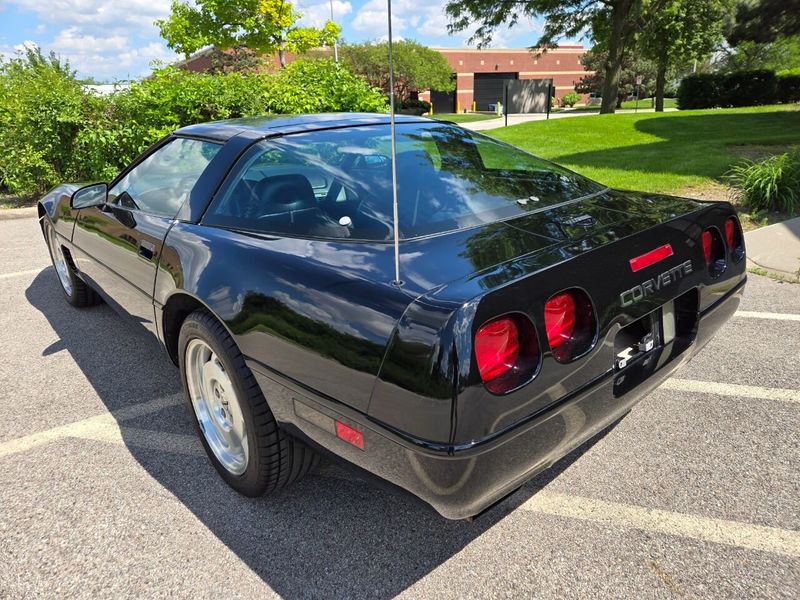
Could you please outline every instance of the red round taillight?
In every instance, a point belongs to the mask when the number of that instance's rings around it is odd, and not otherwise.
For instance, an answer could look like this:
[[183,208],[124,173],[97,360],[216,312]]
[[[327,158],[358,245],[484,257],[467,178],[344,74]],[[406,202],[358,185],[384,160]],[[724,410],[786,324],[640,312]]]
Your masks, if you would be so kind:
[[590,297],[582,290],[575,288],[557,293],[550,297],[545,304],[544,311],[544,318],[547,337],[553,357],[559,362],[569,362],[582,355],[590,349],[595,340],[597,327],[594,309]]
[[514,313],[493,319],[483,324],[475,333],[474,352],[479,374],[486,388],[492,393],[501,394],[511,391],[530,381],[535,376],[540,360],[540,351],[535,329],[531,320],[522,314]]
[[725,222],[725,240],[731,260],[737,262],[741,261],[744,256],[744,249],[743,238],[738,221],[735,217],[730,217]]
[[495,379],[512,369],[519,356],[519,331],[513,319],[508,317],[496,319],[485,324],[478,330],[475,340],[475,353],[480,375],[483,381],[487,382]]
[[717,228],[712,227],[703,231],[701,239],[705,263],[711,276],[715,278],[719,276],[725,269],[726,265],[725,256],[726,255],[725,246],[721,234]]

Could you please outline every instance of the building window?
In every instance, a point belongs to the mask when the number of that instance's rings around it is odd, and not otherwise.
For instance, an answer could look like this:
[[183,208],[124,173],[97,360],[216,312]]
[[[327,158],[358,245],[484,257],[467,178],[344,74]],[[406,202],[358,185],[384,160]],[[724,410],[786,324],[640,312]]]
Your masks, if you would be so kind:
[[514,61],[513,59],[509,61],[510,66],[511,65],[514,65]]
[[463,64],[463,60],[459,60],[458,62],[459,66],[462,66]]
[[557,59],[556,62],[557,65],[560,65],[560,60]]
[[481,66],[485,65],[484,64],[484,60],[481,60],[480,63]]

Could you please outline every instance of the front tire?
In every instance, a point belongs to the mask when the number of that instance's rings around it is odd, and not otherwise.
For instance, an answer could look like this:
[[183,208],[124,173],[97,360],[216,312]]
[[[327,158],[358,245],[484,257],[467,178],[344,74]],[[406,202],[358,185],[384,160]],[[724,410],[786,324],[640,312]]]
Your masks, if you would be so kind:
[[73,267],[59,240],[54,227],[50,221],[45,219],[43,223],[43,231],[53,265],[55,270],[63,293],[67,302],[76,307],[83,308],[100,303],[100,296],[77,276]]
[[189,315],[182,325],[179,337],[179,363],[185,392],[202,443],[215,469],[230,486],[245,496],[257,496],[276,491],[301,478],[318,462],[318,455],[307,446],[285,434],[279,427],[253,375],[233,340],[224,327],[210,314],[202,309]]

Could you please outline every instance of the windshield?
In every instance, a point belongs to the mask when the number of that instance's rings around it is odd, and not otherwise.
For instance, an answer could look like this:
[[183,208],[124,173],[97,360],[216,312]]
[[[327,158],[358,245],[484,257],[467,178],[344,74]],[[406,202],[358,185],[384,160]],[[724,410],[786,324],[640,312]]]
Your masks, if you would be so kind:
[[[292,134],[257,144],[241,159],[207,213],[206,224],[309,237],[326,237],[381,241],[393,239],[390,138],[389,125],[371,125]],[[398,124],[397,129],[397,170],[400,238],[409,238],[465,228],[509,218],[603,190],[601,186],[574,173],[491,138],[444,123]]]

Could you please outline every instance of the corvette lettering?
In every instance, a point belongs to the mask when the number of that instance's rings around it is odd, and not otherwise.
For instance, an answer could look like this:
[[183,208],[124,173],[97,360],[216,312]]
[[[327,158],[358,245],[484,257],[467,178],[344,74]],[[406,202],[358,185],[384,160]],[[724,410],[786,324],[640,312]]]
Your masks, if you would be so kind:
[[655,278],[649,279],[638,285],[620,294],[621,306],[626,307],[631,305],[648,296],[655,294],[663,288],[668,286],[693,272],[691,260],[688,260],[662,273]]

